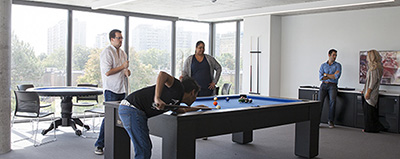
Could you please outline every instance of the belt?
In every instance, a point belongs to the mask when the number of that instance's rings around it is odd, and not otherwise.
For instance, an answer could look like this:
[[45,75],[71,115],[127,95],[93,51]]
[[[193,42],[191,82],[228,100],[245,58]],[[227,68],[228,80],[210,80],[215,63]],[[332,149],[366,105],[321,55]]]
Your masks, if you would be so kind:
[[323,81],[323,83],[328,84],[337,84],[337,83],[325,81]]

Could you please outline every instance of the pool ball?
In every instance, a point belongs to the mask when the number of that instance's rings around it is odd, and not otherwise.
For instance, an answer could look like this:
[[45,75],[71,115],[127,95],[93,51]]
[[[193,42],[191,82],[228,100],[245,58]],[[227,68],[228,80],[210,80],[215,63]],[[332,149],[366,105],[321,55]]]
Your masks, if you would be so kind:
[[215,106],[219,103],[216,101],[214,101],[213,104]]
[[218,100],[218,98],[216,97],[214,97],[214,101]]
[[221,109],[221,107],[222,106],[218,105],[217,104],[216,109]]
[[246,97],[244,100],[245,103],[248,103],[249,101]]
[[229,101],[229,97],[226,97],[226,101]]
[[250,103],[252,103],[252,99],[250,97],[249,102]]
[[243,97],[242,99],[241,97],[238,101],[238,102],[243,103],[244,101]]

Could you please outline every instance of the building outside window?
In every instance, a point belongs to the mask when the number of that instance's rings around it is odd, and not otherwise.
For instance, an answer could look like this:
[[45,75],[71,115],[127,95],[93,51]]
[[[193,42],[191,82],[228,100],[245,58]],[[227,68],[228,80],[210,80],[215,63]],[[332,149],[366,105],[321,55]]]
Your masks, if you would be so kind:
[[171,74],[171,52],[172,22],[168,21],[130,17],[130,33],[129,42],[130,46],[129,51],[129,60],[130,64],[129,69],[131,70],[132,76],[129,78],[130,92],[144,87],[150,85],[155,84],[157,76],[160,71],[164,71]]
[[205,54],[210,54],[210,50],[208,49],[211,44],[209,42],[209,24],[207,23],[192,22],[186,21],[177,21],[176,26],[177,26],[176,33],[176,75],[174,76],[178,77],[180,76],[183,69],[184,63],[188,56],[195,54],[195,48],[196,42],[200,40],[204,42],[206,46],[205,50]]

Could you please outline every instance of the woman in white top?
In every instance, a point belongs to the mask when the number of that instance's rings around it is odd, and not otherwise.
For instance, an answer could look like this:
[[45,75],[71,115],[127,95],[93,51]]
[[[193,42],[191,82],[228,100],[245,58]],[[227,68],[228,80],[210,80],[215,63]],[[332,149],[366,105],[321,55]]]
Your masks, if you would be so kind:
[[364,93],[365,103],[363,104],[364,118],[364,122],[365,126],[363,130],[363,132],[378,132],[384,129],[383,125],[379,122],[378,109],[377,102],[378,102],[380,82],[383,74],[383,69],[382,62],[381,64],[382,59],[378,51],[374,50],[371,50],[367,52],[368,71],[367,74],[366,82],[363,90],[362,93]]

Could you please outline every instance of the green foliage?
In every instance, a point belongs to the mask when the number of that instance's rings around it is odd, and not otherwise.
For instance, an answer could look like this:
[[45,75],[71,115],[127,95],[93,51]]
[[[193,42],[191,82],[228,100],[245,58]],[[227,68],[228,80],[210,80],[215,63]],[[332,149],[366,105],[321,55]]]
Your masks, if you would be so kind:
[[170,53],[165,50],[161,50],[153,48],[148,50],[138,52],[138,56],[140,61],[145,65],[149,65],[153,67],[153,69],[160,70],[165,69],[163,70],[170,69],[170,65],[171,57]]
[[48,55],[42,61],[42,65],[45,67],[53,68],[57,68],[58,70],[62,70],[64,71],[66,67],[66,57],[65,48],[58,48],[52,53],[48,53]]
[[77,44],[74,48],[72,63],[73,63],[73,70],[84,70],[88,60],[89,60],[90,57],[88,56],[92,54],[90,49],[84,46],[78,45]]
[[78,77],[77,83],[85,83],[98,84],[100,88],[101,87],[102,87],[101,75],[100,66],[100,57],[101,49],[97,49],[92,49],[89,51],[87,52],[90,52],[90,55],[88,55],[88,60],[86,61],[82,61],[80,62],[85,62],[84,67],[84,75]]
[[131,53],[129,57],[130,65],[129,69],[131,70],[131,75],[129,78],[129,84],[132,92],[135,90],[140,89],[149,85],[154,84],[152,81],[156,76],[157,74],[153,70],[154,67],[150,64],[144,64],[144,62],[140,60],[139,56],[141,56],[137,53],[132,49],[131,48]]
[[230,70],[234,70],[235,68],[235,60],[234,56],[230,53],[222,53],[220,56],[216,57],[219,63],[220,63],[223,68],[228,68]]
[[24,83],[34,83],[38,80],[40,79],[43,74],[43,68],[40,63],[38,58],[36,58],[35,53],[33,48],[30,44],[26,43],[21,40],[19,40],[17,36],[13,34],[12,43],[11,69],[11,82],[12,88],[16,88],[16,85]]

